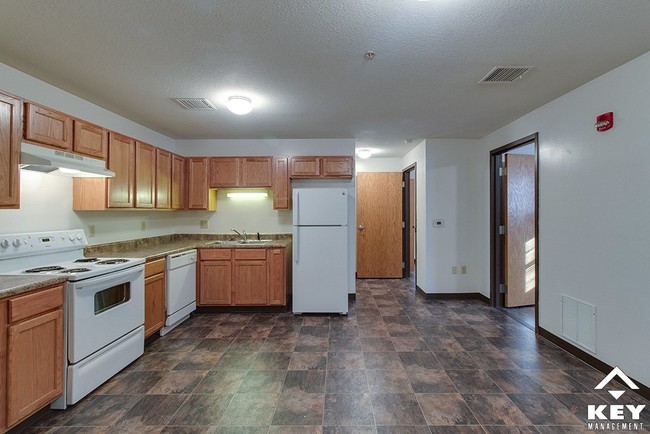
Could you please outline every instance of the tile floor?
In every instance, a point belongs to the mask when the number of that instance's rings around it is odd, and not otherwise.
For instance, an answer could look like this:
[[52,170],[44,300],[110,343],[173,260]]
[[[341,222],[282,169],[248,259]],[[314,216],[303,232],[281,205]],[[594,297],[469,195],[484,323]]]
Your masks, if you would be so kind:
[[[606,391],[593,392],[602,375],[502,313],[476,301],[427,301],[415,295],[412,283],[406,280],[359,280],[357,296],[347,317],[281,314],[197,314],[173,332],[147,346],[144,356],[66,412],[46,410],[18,432],[89,433],[341,433],[585,433],[586,405],[612,402]],[[629,392],[626,399],[647,403],[640,397]],[[650,426],[646,410],[645,425]]]

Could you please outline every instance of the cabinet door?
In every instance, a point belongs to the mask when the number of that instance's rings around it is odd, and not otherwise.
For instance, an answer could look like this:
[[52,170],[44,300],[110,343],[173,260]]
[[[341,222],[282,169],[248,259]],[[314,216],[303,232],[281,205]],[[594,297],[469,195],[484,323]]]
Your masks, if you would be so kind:
[[183,209],[185,204],[185,158],[174,154],[172,156],[171,192],[171,208],[176,210]]
[[136,181],[136,197],[135,208],[153,208],[155,204],[155,172],[156,154],[154,146],[140,142],[136,142],[136,150],[135,157],[136,173],[135,177]]
[[236,249],[235,252],[233,288],[233,305],[262,305],[267,304],[267,294],[268,290],[267,286],[268,278],[267,274],[266,249]]
[[273,194],[273,209],[279,210],[280,209],[291,209],[291,198],[289,172],[289,161],[288,157],[274,157],[273,160],[272,188]]
[[79,120],[74,120],[73,151],[78,153],[87,155],[91,157],[106,160],[108,152],[108,134],[106,130],[99,126]]
[[164,326],[165,318],[165,273],[160,273],[146,278],[145,279],[145,337],[152,335]]
[[108,208],[132,208],[134,204],[135,176],[135,140],[112,132],[109,135],[108,169],[116,173],[114,178],[108,178]]
[[27,417],[63,393],[63,308],[8,326],[7,382],[7,424],[11,426]]
[[295,178],[309,178],[320,177],[321,171],[320,157],[291,157],[290,164],[290,177]]
[[200,210],[204,210],[208,209],[208,158],[202,157],[191,157],[186,159],[187,161],[187,191],[188,209]]
[[20,169],[19,171],[22,121],[22,101],[4,94],[0,94],[0,207],[5,208],[18,208],[20,197]]
[[209,184],[211,188],[232,187],[236,187],[240,186],[240,158],[234,157],[212,157],[210,160],[210,180]]
[[268,304],[273,305],[286,305],[286,299],[285,249],[267,249],[268,281]]
[[245,187],[271,187],[272,171],[272,157],[245,157],[241,159],[241,181],[240,186]]
[[202,260],[199,264],[199,282],[197,298],[197,304],[204,306],[227,305],[231,305],[232,301],[232,262],[229,258],[228,260]]
[[322,157],[322,177],[349,178],[353,176],[353,157]]
[[65,114],[43,107],[30,103],[26,103],[26,112],[25,135],[26,139],[46,145],[67,150],[72,150],[73,140],[73,120]]
[[163,209],[171,209],[172,162],[172,155],[170,152],[157,148],[156,149],[156,168],[155,172],[156,176],[156,208]]

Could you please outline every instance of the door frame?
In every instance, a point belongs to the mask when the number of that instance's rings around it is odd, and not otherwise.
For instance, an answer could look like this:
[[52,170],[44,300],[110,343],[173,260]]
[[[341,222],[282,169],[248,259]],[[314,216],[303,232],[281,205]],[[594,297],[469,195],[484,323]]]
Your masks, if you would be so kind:
[[[410,199],[410,172],[414,173],[416,181],[414,184],[414,197],[416,197],[417,189],[417,175],[416,162],[402,170],[402,220],[403,224],[402,233],[402,261],[404,265],[401,277],[406,278],[410,277],[410,261],[411,257],[410,246],[410,212],[411,208]],[[417,287],[417,257],[415,254],[417,251],[417,198],[413,207],[414,213],[414,224],[415,228],[414,233],[414,278]]]
[[500,186],[501,182],[499,171],[502,155],[514,149],[535,142],[535,175],[535,191],[534,195],[535,219],[534,227],[535,239],[535,333],[539,333],[539,209],[539,134],[537,132],[523,138],[490,151],[490,296],[492,308],[504,308],[504,296],[498,292],[499,284],[505,281],[505,264],[503,263],[504,239],[499,236],[498,228],[502,223],[503,197]]

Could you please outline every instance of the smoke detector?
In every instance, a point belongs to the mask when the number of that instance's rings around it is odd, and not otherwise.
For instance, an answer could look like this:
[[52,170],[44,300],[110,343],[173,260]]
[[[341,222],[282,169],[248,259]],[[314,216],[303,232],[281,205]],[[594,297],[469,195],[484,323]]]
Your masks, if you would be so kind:
[[522,78],[524,74],[525,74],[533,68],[532,66],[500,66],[494,68],[477,83],[481,84],[488,83],[488,84],[495,83],[511,83]]

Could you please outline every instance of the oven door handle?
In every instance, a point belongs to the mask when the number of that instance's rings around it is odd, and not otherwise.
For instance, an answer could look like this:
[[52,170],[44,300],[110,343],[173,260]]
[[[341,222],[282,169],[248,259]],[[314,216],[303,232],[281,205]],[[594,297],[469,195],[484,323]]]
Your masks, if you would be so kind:
[[76,282],[69,282],[73,288],[77,288],[84,289],[91,288],[91,290],[100,286],[105,286],[106,282],[111,286],[114,284],[124,283],[132,280],[140,274],[144,273],[144,265],[139,265],[127,269],[109,273],[104,275]]

